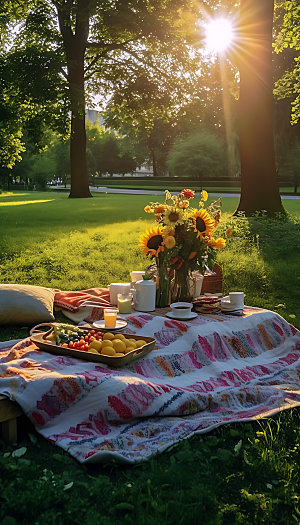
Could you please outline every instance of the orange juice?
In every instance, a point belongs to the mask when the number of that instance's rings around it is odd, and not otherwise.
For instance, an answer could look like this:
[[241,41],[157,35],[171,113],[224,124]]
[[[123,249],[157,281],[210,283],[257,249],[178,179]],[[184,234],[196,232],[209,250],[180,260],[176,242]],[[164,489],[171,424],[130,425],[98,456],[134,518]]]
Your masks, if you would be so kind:
[[104,309],[104,323],[106,328],[114,328],[116,325],[116,321],[118,310],[116,309]]

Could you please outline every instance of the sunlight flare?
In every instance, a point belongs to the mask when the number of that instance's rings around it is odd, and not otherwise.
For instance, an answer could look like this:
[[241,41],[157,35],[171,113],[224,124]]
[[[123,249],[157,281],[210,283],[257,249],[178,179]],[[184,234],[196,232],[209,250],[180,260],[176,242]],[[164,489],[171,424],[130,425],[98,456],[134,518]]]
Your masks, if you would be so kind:
[[232,23],[229,19],[225,18],[218,18],[216,19],[212,19],[206,24],[205,29],[205,47],[208,52],[213,53],[220,54],[224,52],[232,43],[234,39],[234,31]]

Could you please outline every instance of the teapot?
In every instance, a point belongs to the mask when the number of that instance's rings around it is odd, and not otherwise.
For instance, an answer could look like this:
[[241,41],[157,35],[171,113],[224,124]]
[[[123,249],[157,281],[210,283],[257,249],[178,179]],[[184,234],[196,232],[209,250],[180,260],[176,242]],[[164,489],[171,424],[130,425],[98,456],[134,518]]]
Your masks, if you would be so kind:
[[131,289],[132,294],[133,292],[134,306],[135,310],[140,311],[146,312],[155,310],[156,292],[156,283],[150,280],[148,276],[143,276],[143,279],[135,282],[134,284],[134,288]]

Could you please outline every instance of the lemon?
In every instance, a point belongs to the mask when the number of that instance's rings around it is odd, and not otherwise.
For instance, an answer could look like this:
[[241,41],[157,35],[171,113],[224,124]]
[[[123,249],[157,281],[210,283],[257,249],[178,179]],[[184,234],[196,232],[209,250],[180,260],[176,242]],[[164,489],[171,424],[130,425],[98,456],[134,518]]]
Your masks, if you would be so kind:
[[88,352],[91,353],[99,355],[99,352],[94,348],[89,348]]
[[114,339],[115,335],[113,333],[107,332],[103,335],[103,341],[106,340],[110,340]]
[[126,347],[133,346],[133,345],[134,344],[135,347],[135,342],[133,343],[132,340],[131,341],[128,339],[126,339],[124,340]]
[[112,342],[113,348],[114,348],[116,352],[124,352],[126,348],[125,342],[120,339],[114,339]]
[[113,344],[111,340],[103,340],[102,343],[102,348],[107,347],[113,347]]
[[146,341],[142,340],[137,340],[135,343],[137,348],[138,348],[146,344]]
[[120,339],[125,340],[126,339],[124,335],[122,334],[119,334],[115,335],[115,337],[116,339]]
[[114,354],[114,357],[124,357],[124,354],[122,353],[118,353],[118,352]]
[[94,349],[99,352],[100,351],[102,346],[102,342],[100,341],[95,340],[93,341],[89,344],[89,352],[92,349]]
[[126,354],[132,351],[133,350],[137,349],[136,348],[135,346],[129,346],[125,348],[124,353],[125,354]]
[[112,356],[114,356],[116,352],[115,352],[114,348],[109,346],[104,346],[106,347],[103,347],[101,351],[101,355]]
[[132,343],[134,346],[136,342],[136,339],[130,338],[127,340]]

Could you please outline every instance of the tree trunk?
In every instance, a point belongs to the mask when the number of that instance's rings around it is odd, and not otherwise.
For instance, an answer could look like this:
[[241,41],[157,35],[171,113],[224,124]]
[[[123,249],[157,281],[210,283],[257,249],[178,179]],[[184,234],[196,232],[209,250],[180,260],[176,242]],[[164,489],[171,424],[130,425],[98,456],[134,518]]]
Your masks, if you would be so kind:
[[70,149],[70,165],[71,185],[70,198],[81,198],[92,197],[89,188],[89,184],[86,157],[85,105],[84,76],[84,60],[89,30],[90,0],[78,0],[75,7],[76,19],[75,27],[73,33],[71,19],[71,12],[73,8],[73,2],[62,2],[61,4],[55,3],[57,11],[60,30],[62,35],[67,62],[69,92],[71,107],[71,126]]
[[157,163],[154,149],[155,148],[151,149],[152,159],[153,175],[153,177],[157,177],[158,176]]
[[280,196],[275,164],[274,140],[273,131],[273,89],[272,66],[272,35],[274,4],[274,0],[241,0],[240,17],[240,38],[238,54],[240,77],[239,122],[241,174],[241,197],[236,213],[242,211],[248,216],[258,211],[264,210],[271,216],[284,211]]
[[86,158],[86,141],[85,118],[85,104],[84,81],[84,49],[73,45],[67,54],[70,98],[71,104],[71,125],[70,148],[70,163],[71,183],[70,198],[86,198],[92,196],[89,189],[89,183]]

